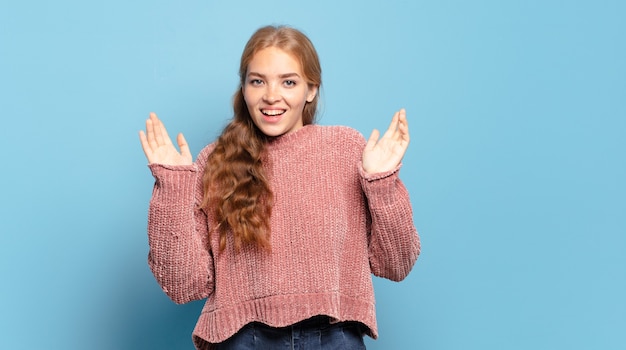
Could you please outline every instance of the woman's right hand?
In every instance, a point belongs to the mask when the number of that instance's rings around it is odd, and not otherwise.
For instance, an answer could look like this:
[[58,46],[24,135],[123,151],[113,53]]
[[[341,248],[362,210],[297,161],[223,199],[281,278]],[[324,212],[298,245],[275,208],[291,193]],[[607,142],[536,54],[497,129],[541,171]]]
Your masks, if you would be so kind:
[[141,144],[150,165],[154,163],[168,165],[191,165],[193,161],[188,145],[182,133],[177,134],[177,141],[180,152],[176,149],[171,140],[164,125],[158,118],[155,113],[150,113],[150,117],[146,121],[146,133],[142,129],[139,133]]

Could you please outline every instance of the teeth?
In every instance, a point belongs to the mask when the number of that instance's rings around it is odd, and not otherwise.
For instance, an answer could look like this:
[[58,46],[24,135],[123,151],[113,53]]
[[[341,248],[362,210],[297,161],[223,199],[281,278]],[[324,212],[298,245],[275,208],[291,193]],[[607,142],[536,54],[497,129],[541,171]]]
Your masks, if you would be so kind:
[[279,115],[284,113],[284,111],[282,110],[262,110],[262,113],[269,116],[274,116]]

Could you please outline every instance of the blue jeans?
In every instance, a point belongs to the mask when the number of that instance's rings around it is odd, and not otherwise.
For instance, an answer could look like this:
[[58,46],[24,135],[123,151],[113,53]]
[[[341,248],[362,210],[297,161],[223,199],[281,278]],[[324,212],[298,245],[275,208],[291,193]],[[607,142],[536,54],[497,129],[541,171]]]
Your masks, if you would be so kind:
[[327,316],[317,316],[287,327],[277,328],[256,322],[248,324],[226,341],[217,345],[216,350],[325,350],[365,350],[362,328],[361,324],[356,322],[345,322],[330,324]]

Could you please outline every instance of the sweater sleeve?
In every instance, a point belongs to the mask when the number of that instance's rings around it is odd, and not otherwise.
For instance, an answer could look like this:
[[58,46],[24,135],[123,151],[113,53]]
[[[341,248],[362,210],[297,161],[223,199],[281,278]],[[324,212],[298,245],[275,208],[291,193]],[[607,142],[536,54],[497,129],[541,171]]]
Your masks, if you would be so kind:
[[208,246],[208,234],[207,217],[204,211],[198,207],[202,199],[202,189],[201,180],[203,167],[197,163],[189,166],[170,166],[155,164],[148,165],[155,179],[152,198],[149,205],[148,234],[149,247],[148,264],[153,274],[165,293],[176,303],[184,303],[205,298],[213,292],[214,284],[213,261]]
[[369,257],[371,270],[374,275],[396,281],[403,280],[410,272],[420,252],[420,240],[413,222],[413,215],[408,192],[398,176],[400,165],[395,169],[389,172],[374,174],[366,174],[360,165],[359,168],[362,188],[366,196],[371,217],[371,227],[369,239]]

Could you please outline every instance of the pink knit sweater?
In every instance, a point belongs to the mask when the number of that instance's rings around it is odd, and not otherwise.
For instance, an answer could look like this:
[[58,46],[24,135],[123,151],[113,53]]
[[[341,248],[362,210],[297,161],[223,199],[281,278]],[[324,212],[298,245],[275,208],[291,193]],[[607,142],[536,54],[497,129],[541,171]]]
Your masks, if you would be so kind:
[[420,252],[420,241],[413,223],[412,210],[407,191],[397,175],[399,168],[386,173],[367,175],[360,166],[365,140],[361,134],[347,127],[309,125],[297,131],[274,139],[268,145],[269,162],[267,168],[274,196],[274,204],[271,220],[271,253],[249,246],[235,254],[232,239],[224,251],[220,252],[218,234],[209,235],[209,228],[214,225],[212,214],[198,208],[203,196],[201,179],[207,156],[213,148],[210,144],[200,154],[195,164],[188,166],[171,166],[152,164],[150,168],[156,180],[149,210],[148,232],[150,249],[148,260],[152,272],[167,295],[178,304],[208,298],[193,333],[193,340],[197,349],[209,349],[212,343],[224,341],[249,322],[256,321],[279,327],[292,324],[315,315],[327,315],[338,321],[358,321],[367,326],[369,335],[376,339],[377,331],[372,274],[396,281],[402,280],[408,275]]

